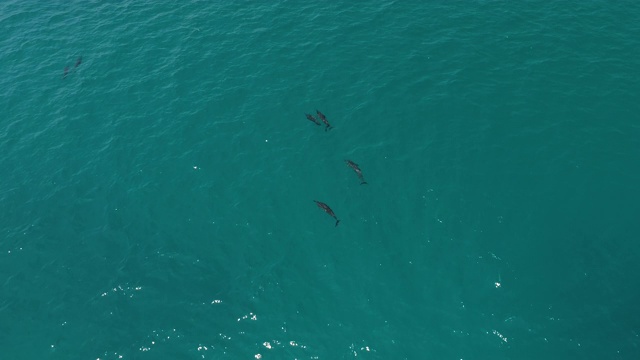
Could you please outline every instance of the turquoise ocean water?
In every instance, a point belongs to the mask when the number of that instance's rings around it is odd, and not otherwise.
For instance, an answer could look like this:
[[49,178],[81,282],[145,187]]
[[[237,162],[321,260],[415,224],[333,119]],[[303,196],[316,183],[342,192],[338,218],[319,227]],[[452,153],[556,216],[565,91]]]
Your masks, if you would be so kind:
[[[0,10],[0,359],[640,359],[640,37],[640,4],[636,1],[271,1],[4,1]],[[319,108],[335,128],[327,131],[304,118]],[[368,184],[363,186],[344,160],[358,162]],[[341,221],[339,225],[312,202],[327,202]]]

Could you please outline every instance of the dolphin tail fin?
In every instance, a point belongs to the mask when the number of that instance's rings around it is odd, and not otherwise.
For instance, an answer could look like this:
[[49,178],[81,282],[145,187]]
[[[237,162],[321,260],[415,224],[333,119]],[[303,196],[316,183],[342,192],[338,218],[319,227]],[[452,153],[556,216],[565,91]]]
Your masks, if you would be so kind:
[[341,220],[336,219],[335,227],[336,226],[337,227],[340,221]]
[[361,185],[365,184],[369,184],[365,181],[361,182]]

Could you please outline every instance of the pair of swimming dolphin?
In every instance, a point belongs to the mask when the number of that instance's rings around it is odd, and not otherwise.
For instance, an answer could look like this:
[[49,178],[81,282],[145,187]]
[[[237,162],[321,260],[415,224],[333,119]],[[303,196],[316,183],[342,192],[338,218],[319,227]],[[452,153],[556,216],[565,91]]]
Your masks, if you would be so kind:
[[[353,169],[356,173],[361,182],[361,186],[363,184],[367,184],[359,167],[359,165],[354,162],[350,160],[345,160],[346,164]],[[335,226],[337,226],[340,221],[336,216],[332,209],[326,204],[325,203],[314,200],[318,207],[325,211],[328,215],[332,216],[336,221]]]
[[[82,56],[81,56],[79,57],[78,57],[74,66],[74,68],[77,68],[82,62]],[[67,66],[64,68],[63,79],[68,75],[68,74],[70,70],[70,68],[71,67]]]
[[[326,118],[326,117],[323,113],[318,110],[316,110],[318,116],[322,121],[325,125],[325,131],[330,130],[332,127]],[[315,123],[317,125],[321,125],[320,121],[318,121],[318,119],[312,115],[307,113],[305,113],[306,118],[311,121]]]

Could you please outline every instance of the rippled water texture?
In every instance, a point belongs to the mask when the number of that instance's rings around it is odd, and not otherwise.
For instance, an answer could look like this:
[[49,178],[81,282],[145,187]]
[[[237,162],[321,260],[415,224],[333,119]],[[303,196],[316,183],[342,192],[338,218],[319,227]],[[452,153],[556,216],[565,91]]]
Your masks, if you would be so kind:
[[[0,358],[5,359],[612,359],[640,359],[640,321],[637,315],[640,245],[640,129],[639,114],[640,5],[633,1],[548,2],[444,1],[301,2],[190,1],[174,3],[145,1],[7,1],[0,3],[0,265]],[[333,128],[327,131],[304,117],[322,111]],[[318,208],[313,199],[328,204],[340,223]],[[364,185],[345,160],[356,162],[368,184]]]

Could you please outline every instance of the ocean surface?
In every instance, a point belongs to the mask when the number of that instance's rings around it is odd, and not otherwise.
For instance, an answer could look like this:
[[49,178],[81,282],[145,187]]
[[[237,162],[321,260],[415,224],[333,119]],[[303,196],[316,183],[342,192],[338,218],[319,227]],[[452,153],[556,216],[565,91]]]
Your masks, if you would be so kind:
[[[0,359],[494,359],[639,359],[640,355],[640,5],[639,1],[385,1],[67,1],[3,0],[0,9]],[[318,110],[325,114],[331,129],[305,119]],[[340,223],[316,206],[314,200],[328,204]],[[365,186],[344,160],[359,164]]]

